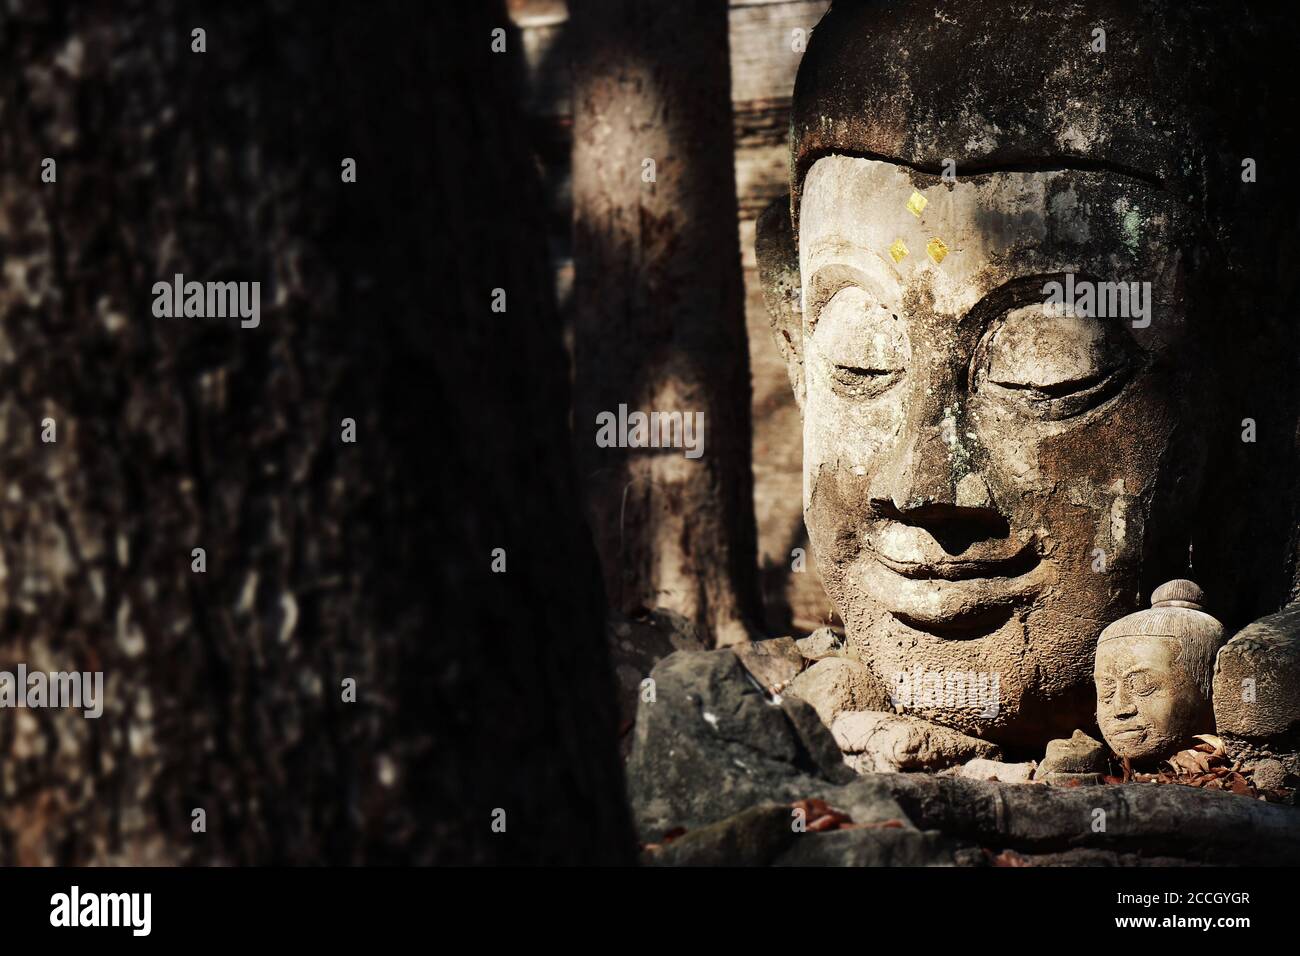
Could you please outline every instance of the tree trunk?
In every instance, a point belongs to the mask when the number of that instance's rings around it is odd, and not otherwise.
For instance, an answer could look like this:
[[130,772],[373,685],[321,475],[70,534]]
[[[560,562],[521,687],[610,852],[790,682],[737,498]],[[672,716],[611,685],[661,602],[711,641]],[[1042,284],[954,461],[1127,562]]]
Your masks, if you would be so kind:
[[[104,672],[103,717],[68,709],[0,710],[0,863],[259,863],[624,862],[630,859],[597,560],[582,526],[565,424],[569,390],[540,227],[535,175],[523,144],[512,85],[521,49],[491,53],[492,29],[508,26],[503,4],[320,3],[313,0],[200,8],[156,0],[131,6],[27,3],[0,18],[0,226],[5,282],[0,286],[2,666]],[[219,318],[155,318],[152,285],[181,273],[187,281],[260,281],[260,325]],[[57,159],[57,183],[41,183],[42,157]],[[343,182],[343,158],[356,159],[356,183]],[[193,52],[192,29],[206,29],[206,52]],[[506,573],[492,572],[494,548],[505,549]],[[491,311],[495,288],[505,289],[507,312]],[[44,418],[56,422],[57,442],[42,442]],[[205,548],[206,572],[196,573],[191,549]]]
[[[750,457],[749,382],[731,133],[726,0],[573,0],[570,7],[575,53],[573,180],[575,227],[575,441],[609,598],[624,614],[657,607],[683,615],[722,645],[746,639],[760,620]],[[599,447],[598,414],[619,415],[620,404],[633,412],[703,413],[703,454],[689,458],[685,447]],[[654,435],[638,436],[629,422],[627,445]]]
[[900,773],[879,775],[915,826],[996,849],[1009,848],[1029,853],[1052,854],[1083,848],[1218,865],[1297,865],[1300,861],[1300,836],[1295,828],[1295,809],[1254,799],[1177,784],[1140,784],[1060,788],[963,780],[923,774]]

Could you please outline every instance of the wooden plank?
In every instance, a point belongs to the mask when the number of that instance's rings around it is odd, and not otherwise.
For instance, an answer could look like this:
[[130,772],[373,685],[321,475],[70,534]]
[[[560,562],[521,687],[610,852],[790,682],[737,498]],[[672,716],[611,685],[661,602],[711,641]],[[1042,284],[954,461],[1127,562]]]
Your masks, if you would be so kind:
[[732,82],[732,99],[734,103],[790,97],[804,45],[814,26],[829,7],[829,0],[789,0],[785,2],[741,6],[731,5],[730,24]]

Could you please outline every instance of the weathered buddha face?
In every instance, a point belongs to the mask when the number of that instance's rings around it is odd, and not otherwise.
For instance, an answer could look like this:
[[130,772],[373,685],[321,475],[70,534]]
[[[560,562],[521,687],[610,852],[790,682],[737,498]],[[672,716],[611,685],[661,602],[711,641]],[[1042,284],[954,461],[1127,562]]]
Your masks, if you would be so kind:
[[[803,296],[801,367],[804,413],[804,513],[821,571],[856,652],[885,679],[917,669],[998,674],[1001,699],[995,714],[961,704],[916,713],[1005,744],[1034,745],[1083,725],[1092,713],[1092,673],[1097,634],[1132,602],[1153,523],[1195,498],[1203,451],[1195,435],[1178,429],[1189,414],[1173,381],[1186,335],[1180,209],[1161,191],[1117,173],[1071,170],[962,175],[954,184],[883,161],[834,155],[817,160],[803,183],[797,255]],[[1086,281],[1140,283],[1125,316],[1052,315],[1048,282],[1066,283],[1071,272],[1077,294]]]
[[1098,724],[1105,739],[1116,755],[1141,763],[1168,757],[1188,743],[1194,735],[1208,730],[1209,701],[1189,669],[1180,662],[1179,642],[1171,637],[1140,635],[1114,638],[1102,642],[1097,648],[1095,678]]

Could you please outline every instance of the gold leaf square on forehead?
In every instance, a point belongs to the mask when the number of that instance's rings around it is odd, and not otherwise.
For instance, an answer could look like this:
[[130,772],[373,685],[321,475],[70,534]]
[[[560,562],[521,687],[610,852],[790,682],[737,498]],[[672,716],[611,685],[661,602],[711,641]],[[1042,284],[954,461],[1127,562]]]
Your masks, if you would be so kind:
[[920,193],[914,190],[906,204],[906,208],[915,216],[920,217],[921,213],[928,204],[928,200]]
[[930,240],[927,244],[926,249],[929,256],[936,264],[940,264],[948,254],[948,247],[940,238],[936,237]]
[[897,264],[909,254],[909,250],[901,238],[896,238],[889,248],[888,251],[893,261]]

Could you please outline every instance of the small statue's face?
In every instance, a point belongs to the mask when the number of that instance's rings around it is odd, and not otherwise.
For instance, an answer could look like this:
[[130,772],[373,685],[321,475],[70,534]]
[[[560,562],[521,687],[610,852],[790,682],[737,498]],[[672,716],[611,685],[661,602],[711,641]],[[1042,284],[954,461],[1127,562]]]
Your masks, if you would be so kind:
[[[1091,678],[1096,636],[1137,590],[1139,566],[1151,531],[1153,499],[1173,505],[1197,491],[1201,447],[1187,436],[1172,440],[1188,412],[1174,403],[1176,358],[1185,331],[1178,209],[1162,192],[1118,174],[1069,170],[960,175],[955,185],[881,161],[835,156],[818,160],[805,179],[799,226],[799,260],[803,293],[804,495],[806,521],[828,591],[845,621],[852,647],[885,679],[917,669],[1000,674],[997,712],[960,705],[919,714],[1003,743],[1031,745],[1068,734],[1092,713]],[[1067,317],[1050,315],[1044,286],[1070,272],[1077,281],[1141,283],[1124,316]]]
[[1178,641],[1171,637],[1136,636],[1111,638],[1100,644],[1096,654],[1095,676],[1098,724],[1107,743],[1117,755],[1138,762],[1147,762],[1171,756],[1195,735],[1208,729],[1201,724],[1205,706],[1204,695],[1186,669],[1178,663]]

